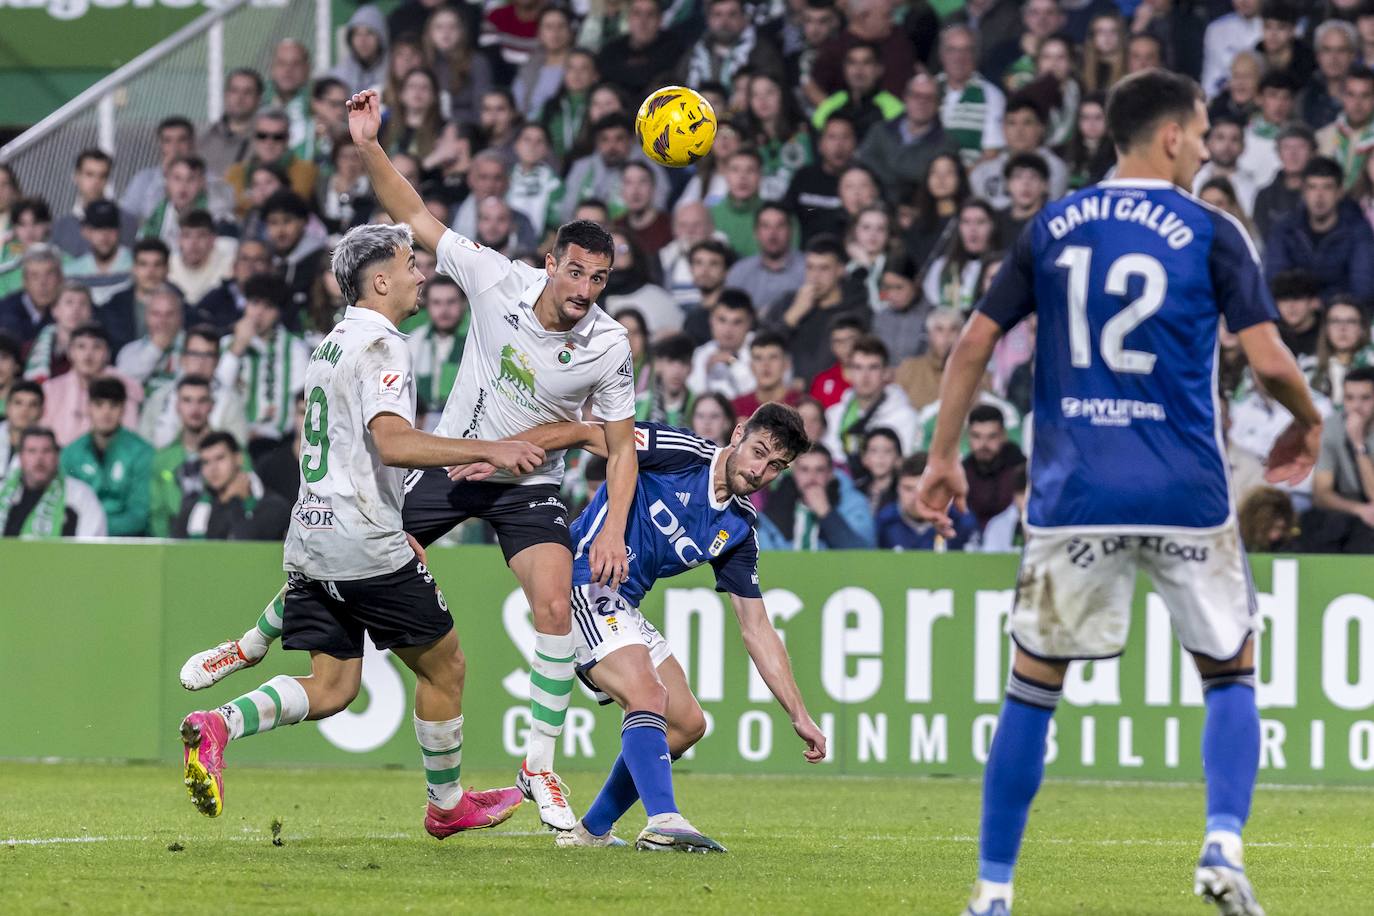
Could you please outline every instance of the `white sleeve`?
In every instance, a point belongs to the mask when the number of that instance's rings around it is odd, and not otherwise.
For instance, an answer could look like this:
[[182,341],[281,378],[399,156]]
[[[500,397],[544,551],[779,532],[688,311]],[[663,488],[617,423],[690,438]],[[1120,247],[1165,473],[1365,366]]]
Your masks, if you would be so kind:
[[413,426],[415,422],[416,390],[409,351],[403,340],[389,335],[376,339],[365,348],[356,361],[355,368],[364,428],[380,413],[393,413],[405,419]]
[[475,297],[504,278],[511,271],[511,261],[499,253],[459,234],[451,229],[447,229],[441,238],[436,254],[438,272],[454,279],[468,298],[470,305]]
[[604,421],[615,421],[634,418],[635,412],[635,391],[633,371],[633,360],[627,339],[623,337],[602,357],[604,372],[589,400],[595,416]]
[[707,352],[707,344],[702,344],[693,352],[690,371],[685,383],[688,390],[696,396],[706,392],[708,387],[708,381],[706,369],[707,361],[711,354]]
[[990,83],[985,83],[986,107],[985,119],[982,136],[982,149],[1003,149],[1006,145],[1002,123],[1005,114],[1006,100],[1002,92]]
[[300,338],[290,337],[292,376],[287,380],[293,397],[299,397],[304,390],[305,376],[310,358],[311,351]]
[[106,514],[93,489],[82,482],[69,479],[67,483],[68,503],[77,515],[76,537],[105,537],[107,533],[107,521]]

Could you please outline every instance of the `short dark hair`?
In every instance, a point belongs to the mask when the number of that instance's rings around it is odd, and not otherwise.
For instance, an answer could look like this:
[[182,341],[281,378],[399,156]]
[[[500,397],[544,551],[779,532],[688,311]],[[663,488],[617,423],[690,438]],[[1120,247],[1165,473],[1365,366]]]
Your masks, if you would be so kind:
[[749,345],[749,350],[761,349],[765,347],[776,347],[782,350],[784,354],[788,354],[788,344],[786,338],[774,331],[764,330],[755,334]]
[[96,147],[92,147],[81,150],[76,160],[75,169],[79,170],[85,161],[92,160],[103,162],[108,166],[112,167],[113,163],[112,157],[101,149]]
[[122,405],[126,403],[128,394],[122,381],[116,378],[100,377],[92,380],[88,386],[88,397],[91,402],[102,401]]
[[20,436],[20,448],[22,449],[24,445],[29,438],[44,438],[48,440],[54,448],[59,448],[55,435],[51,429],[47,427],[39,425],[35,425],[28,428],[23,431]]
[[805,432],[804,424],[798,411],[793,407],[777,402],[770,402],[760,406],[744,425],[743,438],[759,432],[771,439],[773,445],[787,455],[789,462],[812,445]]
[[843,124],[848,125],[853,134],[858,138],[858,125],[856,120],[848,114],[841,111],[837,111],[828,117],[817,134],[823,134],[832,124]]
[[299,195],[293,191],[284,189],[273,193],[264,203],[262,209],[262,216],[265,220],[275,213],[285,213],[295,218],[305,220],[310,216],[310,205]]
[[1004,116],[1020,111],[1031,111],[1043,125],[1047,119],[1046,114],[1041,104],[1025,93],[1014,93],[1007,101]]
[[1287,69],[1271,69],[1263,75],[1257,88],[1261,93],[1267,89],[1280,89],[1295,94],[1301,89],[1301,82]]
[[1032,170],[1046,182],[1050,181],[1050,171],[1045,159],[1036,152],[1023,152],[1012,155],[1007,161],[1003,170],[1003,176],[1009,179],[1017,170],[1024,169]]
[[165,130],[175,128],[184,129],[194,137],[195,132],[192,123],[186,117],[178,115],[174,115],[165,118],[158,123],[156,130],[156,134],[159,138]]
[[246,300],[263,302],[279,310],[285,310],[290,303],[292,298],[290,289],[284,281],[274,275],[262,273],[251,276],[243,285],[243,295]]
[[633,134],[633,124],[628,115],[622,112],[611,112],[603,116],[593,123],[590,134],[594,137],[607,130],[621,129]]
[[162,239],[155,237],[138,239],[134,244],[132,254],[136,261],[138,254],[149,252],[159,253],[165,261],[170,259],[170,249]]
[[189,154],[174,158],[170,164],[171,166],[180,165],[184,165],[196,172],[203,174],[206,172],[206,164],[203,158],[194,154]]
[[184,376],[177,382],[176,389],[179,393],[183,388],[192,387],[203,387],[208,390],[211,386],[211,380],[205,376],[192,374]]
[[901,440],[897,433],[891,427],[881,426],[867,431],[864,435],[862,449],[866,449],[870,442],[881,437],[887,439],[893,444],[898,456],[901,456],[903,451]]
[[781,213],[788,219],[790,229],[792,212],[780,203],[776,201],[766,201],[761,204],[755,214],[753,220],[753,224],[756,228],[762,214],[768,211],[777,211]]
[[343,81],[335,77],[329,76],[324,76],[316,79],[312,86],[312,99],[318,100],[323,99],[327,92],[331,89],[337,87],[347,91],[348,87]]
[[1005,416],[998,407],[987,404],[981,404],[974,407],[970,412],[968,421],[970,425],[977,423],[994,422],[1005,429],[1006,423]]
[[218,445],[225,445],[233,454],[241,454],[241,449],[238,442],[232,434],[224,431],[214,431],[205,436],[197,450],[201,452]]
[[615,246],[614,239],[601,225],[591,220],[582,219],[565,223],[559,227],[553,248],[553,252],[556,260],[561,259],[567,252],[570,245],[576,245],[593,254],[601,254],[607,256],[614,265]]
[[14,395],[21,393],[27,393],[35,395],[38,399],[40,406],[44,404],[46,399],[42,385],[35,381],[28,379],[22,379],[15,382],[10,391],[8,396],[11,400]]
[[[1350,67],[1342,81],[1343,86],[1351,80],[1355,80],[1374,84],[1374,70],[1363,64],[1357,63]],[[1374,15],[1374,4],[1363,8],[1360,15]]]
[[868,355],[878,356],[885,367],[889,364],[890,356],[888,349],[881,339],[872,335],[864,335],[854,342],[851,353],[862,353]]
[[651,354],[653,360],[663,359],[672,362],[691,364],[696,345],[688,335],[679,333],[663,338],[652,345]]
[[214,219],[208,211],[201,209],[193,209],[179,220],[180,229],[204,229],[213,232],[215,228]]
[[1301,300],[1320,298],[1322,288],[1320,281],[1309,271],[1300,268],[1279,272],[1270,282],[1271,293],[1276,301]]
[[717,239],[707,238],[693,245],[688,252],[688,259],[689,265],[692,257],[699,251],[703,251],[717,255],[723,258],[728,269],[735,262],[736,256],[732,248]]
[[870,41],[857,41],[850,45],[844,52],[844,57],[847,58],[849,54],[855,50],[867,50],[872,53],[880,65],[884,65],[884,57],[882,49],[876,44]]
[[1367,383],[1374,384],[1374,366],[1362,366],[1350,370],[1344,377],[1343,384],[1358,383]]
[[188,340],[193,337],[213,342],[217,355],[219,351],[221,335],[218,329],[213,325],[206,323],[199,323],[187,329],[186,334]]
[[1118,151],[1125,152],[1147,141],[1162,122],[1185,123],[1194,116],[1197,102],[1203,98],[1201,88],[1188,76],[1161,69],[1151,69],[1124,77],[1110,92],[1107,102],[1107,128]]
[[106,329],[101,325],[95,322],[90,322],[80,326],[73,331],[70,338],[72,342],[81,338],[93,338],[104,342],[108,349],[110,345],[110,336]]
[[748,146],[741,146],[730,154],[726,163],[741,156],[752,159],[761,169],[763,165],[763,160],[761,155],[755,148]]
[[832,255],[842,263],[847,262],[848,258],[846,248],[839,238],[827,233],[815,235],[805,247],[805,254]]
[[1210,137],[1213,132],[1219,127],[1228,126],[1236,128],[1239,132],[1244,133],[1246,129],[1246,122],[1242,119],[1231,113],[1223,112],[1218,114],[1210,120],[1207,136]]
[[10,214],[13,222],[17,223],[21,215],[25,213],[31,213],[36,223],[52,223],[51,209],[44,198],[34,196],[22,198],[14,202]]
[[858,314],[846,313],[832,319],[827,329],[827,334],[840,330],[855,330],[865,334],[870,326]]
[[12,337],[0,331],[0,356],[8,356],[17,363],[22,363],[23,350],[19,342]]
[[728,287],[722,290],[717,300],[716,307],[725,308],[734,310],[747,311],[752,315],[754,311],[754,306],[751,298],[747,292],[741,289]]
[[260,73],[253,68],[245,67],[239,67],[232,70],[226,75],[225,86],[227,87],[230,80],[236,77],[245,77],[249,79],[254,83],[256,94],[261,97],[263,95],[265,87],[263,79]]
[[923,474],[929,455],[924,451],[917,451],[903,458],[899,467],[897,475],[899,479],[903,478],[918,477]]
[[1260,6],[1260,19],[1272,19],[1292,24],[1296,24],[1301,16],[1301,12],[1297,6],[1289,0],[1263,0]]
[[1333,158],[1318,155],[1311,158],[1303,170],[1302,176],[1304,181],[1310,178],[1334,179],[1339,185],[1344,182],[1344,174],[1340,165]]

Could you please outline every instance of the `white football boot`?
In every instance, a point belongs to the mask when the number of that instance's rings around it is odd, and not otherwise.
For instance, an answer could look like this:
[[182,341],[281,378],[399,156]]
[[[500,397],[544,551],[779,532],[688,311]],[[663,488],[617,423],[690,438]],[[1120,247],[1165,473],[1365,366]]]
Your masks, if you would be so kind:
[[555,831],[571,831],[578,821],[566,799],[568,792],[567,787],[554,772],[530,773],[522,763],[516,783],[521,792],[537,806],[540,819],[546,826]]
[[1221,916],[1265,916],[1264,911],[1258,903],[1244,870],[1241,840],[1235,833],[1218,831],[1207,835],[1195,874],[1194,893],[1216,906]]

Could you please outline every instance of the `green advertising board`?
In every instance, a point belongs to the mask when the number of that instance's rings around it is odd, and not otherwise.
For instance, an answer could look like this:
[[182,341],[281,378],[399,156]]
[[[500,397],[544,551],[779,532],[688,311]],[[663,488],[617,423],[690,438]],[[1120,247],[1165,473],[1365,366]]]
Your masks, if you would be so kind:
[[[275,649],[263,664],[198,695],[178,686],[177,671],[188,654],[246,630],[280,582],[280,547],[252,544],[49,544],[6,541],[0,555],[0,757],[177,758],[176,724],[187,711],[223,703],[277,673],[305,673],[305,657]],[[990,744],[1010,657],[1004,625],[1017,563],[1013,555],[835,553],[764,555],[761,567],[769,610],[790,651],[798,682],[815,718],[831,737],[831,770],[856,774],[978,774]],[[1257,558],[1253,565],[1264,628],[1260,641],[1260,692],[1263,782],[1367,784],[1374,772],[1374,572],[1365,558]],[[1167,612],[1142,579],[1136,595],[1131,644],[1122,659],[1072,668],[1046,754],[1050,776],[1103,779],[1198,780],[1203,709],[1198,678],[1169,630]],[[656,587],[643,608],[674,648],[709,717],[710,731],[684,766],[707,772],[789,773],[803,770],[802,746],[748,661],[726,597],[713,591],[709,570],[699,570]],[[526,690],[533,631],[525,601],[494,547],[431,550],[430,563],[457,621],[468,661],[464,762],[479,767],[518,763],[529,721]],[[348,711],[325,723],[310,723],[233,745],[235,763],[414,764],[409,673],[387,653],[370,653],[364,663],[364,692]],[[619,712],[597,706],[578,685],[560,751],[560,769],[604,768],[618,751]]]

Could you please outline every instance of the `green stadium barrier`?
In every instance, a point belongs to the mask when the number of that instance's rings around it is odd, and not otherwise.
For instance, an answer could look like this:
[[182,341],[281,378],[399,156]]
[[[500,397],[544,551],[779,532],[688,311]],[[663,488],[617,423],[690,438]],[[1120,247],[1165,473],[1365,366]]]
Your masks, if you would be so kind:
[[[179,688],[176,672],[188,654],[247,629],[280,580],[280,547],[262,544],[189,543],[61,544],[5,541],[0,556],[0,757],[176,759],[178,718],[193,708],[218,705],[278,673],[305,673],[305,656],[275,649],[263,664],[196,696]],[[831,737],[831,773],[977,775],[989,746],[1010,656],[1003,626],[1016,570],[1015,556],[849,553],[765,555],[761,569],[771,612],[783,634],[811,712]],[[1253,567],[1265,624],[1261,645],[1262,781],[1288,783],[1368,784],[1374,763],[1374,576],[1367,558],[1256,558]],[[1168,628],[1167,614],[1142,579],[1137,590],[1131,644],[1123,658],[1072,670],[1051,736],[1048,774],[1064,778],[1199,780],[1199,742],[1203,716],[1199,683]],[[711,730],[684,766],[707,772],[793,773],[805,770],[799,741],[748,661],[726,597],[713,592],[710,570],[700,569],[654,589],[644,608],[673,644],[710,718]],[[471,767],[516,765],[528,724],[526,659],[534,635],[524,600],[494,547],[432,550],[429,562],[457,619],[468,662],[464,761]],[[234,745],[234,763],[415,765],[416,753],[409,703],[413,681],[396,659],[378,653],[365,659],[364,692],[349,711],[323,724],[310,723]],[[618,711],[596,706],[578,685],[560,752],[560,769],[606,768],[618,749]]]

